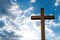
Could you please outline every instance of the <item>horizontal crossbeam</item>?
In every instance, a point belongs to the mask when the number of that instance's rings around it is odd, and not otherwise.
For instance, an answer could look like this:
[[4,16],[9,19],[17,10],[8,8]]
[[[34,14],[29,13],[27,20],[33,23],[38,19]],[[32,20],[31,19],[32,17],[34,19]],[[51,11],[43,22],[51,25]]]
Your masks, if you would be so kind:
[[[32,21],[33,20],[37,20],[41,19],[41,16],[31,16]],[[55,19],[55,17],[53,16],[44,16],[44,19]]]

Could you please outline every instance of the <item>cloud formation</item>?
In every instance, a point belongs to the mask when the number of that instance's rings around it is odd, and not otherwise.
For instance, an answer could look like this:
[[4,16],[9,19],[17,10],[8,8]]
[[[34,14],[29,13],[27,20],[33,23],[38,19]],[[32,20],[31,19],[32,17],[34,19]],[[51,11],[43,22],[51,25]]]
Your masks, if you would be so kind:
[[56,0],[55,5],[56,6],[60,6],[60,0]]
[[35,3],[37,1],[35,0],[31,0],[32,3]]

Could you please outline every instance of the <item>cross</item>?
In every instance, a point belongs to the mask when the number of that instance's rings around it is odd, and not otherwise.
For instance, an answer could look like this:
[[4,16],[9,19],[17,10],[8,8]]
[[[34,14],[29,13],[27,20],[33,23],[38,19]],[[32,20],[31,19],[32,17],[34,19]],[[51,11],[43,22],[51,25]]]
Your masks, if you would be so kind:
[[34,20],[40,20],[41,18],[41,40],[45,40],[45,27],[44,20],[47,19],[55,19],[55,17],[53,16],[44,16],[44,8],[41,8],[41,16],[31,16],[31,19]]

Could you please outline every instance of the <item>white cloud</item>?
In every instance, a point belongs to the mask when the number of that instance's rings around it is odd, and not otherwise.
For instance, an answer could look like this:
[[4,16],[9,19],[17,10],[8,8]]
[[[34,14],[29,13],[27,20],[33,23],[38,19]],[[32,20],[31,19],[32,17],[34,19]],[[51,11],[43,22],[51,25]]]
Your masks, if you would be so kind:
[[60,21],[60,17],[59,15],[59,19]]
[[60,4],[60,0],[56,0],[55,5],[55,6],[59,6]]
[[27,8],[25,11],[24,9],[24,14],[27,13],[27,14],[31,12],[33,9],[33,7],[31,7]]
[[57,37],[56,40],[60,40],[60,37]]
[[57,23],[53,20],[46,20],[46,22],[44,22],[50,26],[52,26],[56,27],[60,26],[60,22]]
[[37,1],[35,0],[31,0],[32,3],[35,3]]
[[[34,40],[34,39],[36,40],[40,38],[40,30],[39,27],[36,27],[37,25],[35,25],[36,24],[36,21],[31,21],[30,17],[27,17],[25,16],[25,13],[27,13],[27,12],[29,13],[31,11],[33,10],[33,7],[30,7],[26,9],[25,11],[23,11],[24,12],[23,15],[21,15],[20,11],[22,12],[21,9],[18,9],[19,7],[18,5],[15,5],[15,4],[12,5],[8,9],[10,13],[12,13],[13,15],[15,15],[15,19],[13,19],[11,17],[8,16],[7,18],[1,20],[4,20],[5,22],[8,21],[6,24],[2,29],[5,30],[10,33],[10,32],[14,32],[15,33],[15,35],[22,35],[23,37],[21,38],[21,40]],[[9,21],[7,20],[8,17]],[[12,2],[13,3],[13,2]],[[17,11],[17,12],[16,12]],[[5,20],[6,20],[6,21]],[[33,23],[33,24],[32,24]],[[39,34],[39,35],[38,35]]]
[[55,37],[55,34],[53,30],[51,29],[52,25],[52,20],[46,20],[45,22],[45,26],[46,38],[47,40],[51,40],[52,37]]
[[[51,36],[49,37],[54,37],[55,35],[55,34],[52,29],[50,29],[47,25],[45,28],[47,32],[46,36],[48,37],[49,34]],[[48,34],[48,35],[47,36],[47,34]]]
[[53,38],[50,39],[52,40],[60,40],[60,36],[56,36]]
[[49,21],[51,22],[51,25],[56,27],[60,26],[60,22],[56,23],[55,21],[54,23],[54,20]]
[[[60,39],[59,39],[60,37],[57,36],[53,30],[53,29],[51,29],[52,27],[60,27],[60,22],[56,23],[54,20],[47,20],[45,21],[45,28],[46,28],[46,36],[48,40],[48,37],[49,37],[49,39],[51,39],[51,40],[60,40]],[[57,36],[57,37],[56,36]],[[53,38],[52,38],[53,37]],[[55,38],[56,37],[56,38]]]

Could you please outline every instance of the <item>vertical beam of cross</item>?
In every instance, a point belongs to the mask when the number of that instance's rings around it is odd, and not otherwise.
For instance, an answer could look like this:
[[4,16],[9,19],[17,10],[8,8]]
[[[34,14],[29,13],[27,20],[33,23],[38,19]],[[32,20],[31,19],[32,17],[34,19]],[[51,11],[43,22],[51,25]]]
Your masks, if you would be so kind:
[[44,9],[41,9],[41,36],[42,40],[45,40],[45,30],[44,19]]
[[41,8],[41,16],[31,16],[31,19],[34,20],[40,20],[41,18],[41,40],[45,40],[45,22],[44,24],[45,19],[55,19],[55,17],[53,16],[44,16],[44,8]]

